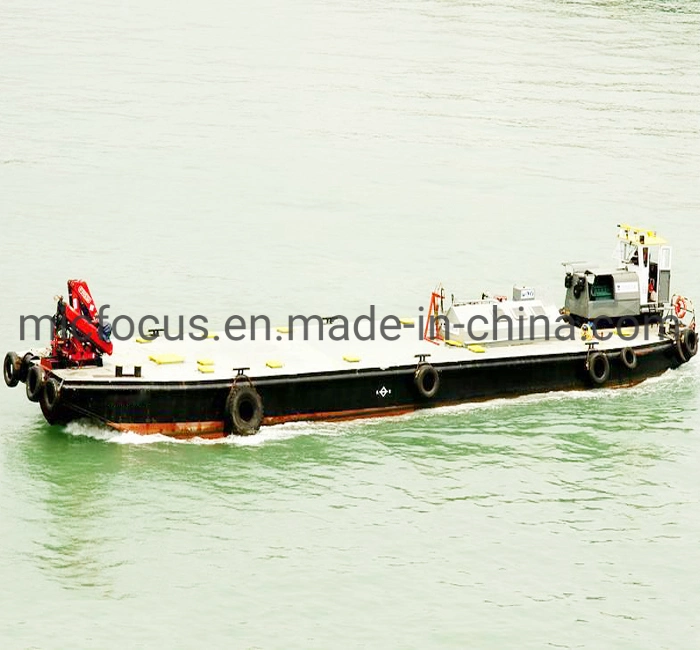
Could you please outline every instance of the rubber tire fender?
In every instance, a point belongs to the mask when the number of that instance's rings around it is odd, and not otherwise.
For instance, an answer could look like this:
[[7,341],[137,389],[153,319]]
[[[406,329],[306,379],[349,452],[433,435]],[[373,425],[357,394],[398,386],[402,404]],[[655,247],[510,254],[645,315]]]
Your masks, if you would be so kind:
[[621,350],[620,357],[621,362],[628,370],[632,370],[636,368],[638,364],[638,360],[637,355],[633,348],[629,347],[626,347]]
[[3,374],[6,385],[11,388],[17,386],[20,380],[20,375],[21,361],[16,353],[12,352],[8,352],[5,356],[3,364]]
[[21,382],[26,382],[27,376],[28,371],[31,366],[32,362],[38,358],[34,353],[28,352],[22,357],[21,362],[19,373],[19,378]]
[[52,376],[45,381],[42,393],[40,398],[42,409],[45,413],[51,414],[57,411],[61,400],[61,387],[57,379]]
[[[588,361],[588,371],[591,381],[596,385],[600,386],[606,383],[610,377],[610,363],[607,355],[602,352],[595,352],[590,357]],[[602,369],[602,373],[598,371]]]
[[264,412],[262,398],[252,385],[234,384],[228,396],[226,403],[226,428],[228,433],[245,436],[255,434],[261,426]]
[[681,342],[684,354],[684,355],[688,361],[697,354],[698,348],[698,335],[693,329],[686,329],[681,338]]
[[39,402],[43,393],[44,383],[44,373],[42,368],[37,365],[33,365],[28,369],[26,381],[26,393],[29,400],[33,402]]
[[440,384],[440,379],[438,371],[431,365],[426,363],[420,365],[416,370],[414,376],[414,382],[416,389],[421,397],[428,399],[433,398],[438,392]]
[[676,356],[681,363],[686,363],[690,358],[687,354],[684,343],[685,332],[681,333],[676,330],[675,335],[676,340],[675,343]]

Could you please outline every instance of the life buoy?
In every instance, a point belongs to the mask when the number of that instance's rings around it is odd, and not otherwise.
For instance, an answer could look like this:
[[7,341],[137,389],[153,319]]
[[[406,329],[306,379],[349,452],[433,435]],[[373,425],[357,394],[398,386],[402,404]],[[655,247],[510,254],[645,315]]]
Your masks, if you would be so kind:
[[41,397],[44,385],[44,374],[42,368],[37,365],[33,365],[28,369],[26,383],[26,393],[29,400],[37,403]]
[[626,347],[621,351],[620,358],[622,363],[627,369],[632,370],[636,368],[638,364],[638,361],[636,353],[631,347]]
[[43,392],[41,394],[41,406],[44,413],[53,414],[57,410],[61,400],[61,388],[58,380],[53,377],[51,377],[45,381]]
[[601,352],[596,352],[591,354],[588,360],[588,370],[590,378],[595,385],[602,385],[607,382],[610,376],[610,363],[607,355]]
[[417,369],[414,376],[414,384],[419,394],[424,398],[429,399],[435,396],[438,391],[440,383],[439,372],[431,365],[426,363],[420,365]]
[[251,384],[233,384],[226,403],[226,417],[227,431],[232,434],[243,435],[251,435],[257,432],[262,424],[263,416],[263,405],[261,397]]
[[20,372],[21,362],[17,354],[13,352],[8,352],[5,356],[3,366],[3,374],[5,383],[9,387],[16,387],[20,380],[19,370]]
[[675,314],[679,319],[683,319],[687,313],[687,303],[685,299],[680,296],[675,296],[673,302],[674,310]]
[[695,356],[698,350],[698,335],[693,329],[686,329],[680,339],[684,354],[687,360]]

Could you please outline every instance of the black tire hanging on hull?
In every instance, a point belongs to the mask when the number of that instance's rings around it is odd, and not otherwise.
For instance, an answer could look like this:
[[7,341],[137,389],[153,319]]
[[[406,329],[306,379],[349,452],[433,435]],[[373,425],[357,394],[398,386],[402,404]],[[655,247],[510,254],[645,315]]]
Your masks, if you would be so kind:
[[622,363],[628,370],[632,370],[636,368],[638,364],[638,361],[636,353],[631,347],[627,347],[621,350],[620,359]]
[[61,386],[57,379],[53,378],[49,378],[45,383],[40,400],[40,407],[45,418],[50,425],[65,425],[76,418],[77,414],[66,405],[62,395]]
[[9,387],[16,387],[20,380],[21,361],[16,353],[12,352],[8,352],[5,356],[3,364],[3,374],[5,383]]
[[431,399],[437,394],[440,384],[440,379],[438,371],[431,365],[426,363],[420,365],[417,369],[414,376],[414,384],[419,395],[426,399]]
[[31,366],[33,360],[38,359],[36,355],[30,352],[28,352],[22,357],[19,374],[19,378],[21,382],[26,382],[28,371]]
[[688,329],[683,332],[683,334],[680,339],[683,352],[686,359],[688,361],[697,354],[698,348],[698,335],[694,330]]
[[43,414],[48,423],[52,425],[64,425],[71,421],[75,416],[74,412],[66,407],[61,393],[61,385],[56,378],[51,377],[45,381],[40,399],[40,405]]
[[52,377],[46,380],[41,398],[41,403],[45,410],[50,413],[56,410],[60,403],[60,385],[55,378]]
[[607,355],[601,352],[594,352],[588,360],[588,371],[590,379],[594,385],[601,386],[607,382],[610,376],[610,363]]
[[687,353],[684,344],[684,339],[685,333],[681,333],[677,331],[674,333],[675,339],[675,346],[676,356],[680,363],[686,363],[690,358]]
[[245,436],[255,434],[261,426],[263,418],[263,405],[261,397],[252,385],[234,384],[226,401],[226,433]]
[[29,400],[33,402],[38,402],[41,398],[44,386],[44,374],[42,368],[37,365],[33,365],[28,369],[26,381],[26,393]]

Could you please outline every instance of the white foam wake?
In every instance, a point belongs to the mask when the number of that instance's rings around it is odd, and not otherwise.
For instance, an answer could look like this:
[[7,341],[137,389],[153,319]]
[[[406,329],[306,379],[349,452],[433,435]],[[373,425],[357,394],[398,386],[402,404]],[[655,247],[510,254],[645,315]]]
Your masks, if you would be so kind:
[[336,424],[325,422],[297,422],[263,427],[253,436],[230,436],[213,439],[206,439],[198,437],[179,439],[161,433],[141,434],[131,431],[118,431],[107,426],[85,420],[78,420],[68,424],[64,429],[68,434],[79,437],[86,437],[105,442],[117,444],[138,445],[163,443],[168,444],[213,445],[227,444],[237,446],[256,446],[268,443],[285,440],[304,435],[321,435],[328,436],[341,435],[351,423],[342,423]]

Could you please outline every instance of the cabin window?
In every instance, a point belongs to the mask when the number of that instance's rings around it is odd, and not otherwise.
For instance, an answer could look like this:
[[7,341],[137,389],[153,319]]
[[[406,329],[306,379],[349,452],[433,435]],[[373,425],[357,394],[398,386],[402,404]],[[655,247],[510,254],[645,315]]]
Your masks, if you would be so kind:
[[589,285],[589,295],[591,301],[604,300],[614,300],[614,279],[612,275],[599,275],[601,276],[596,276],[593,283]]

